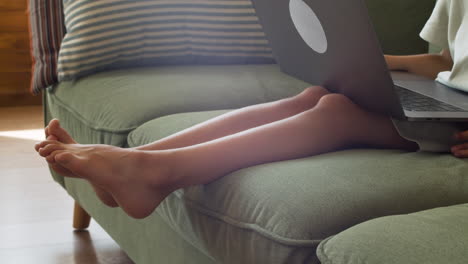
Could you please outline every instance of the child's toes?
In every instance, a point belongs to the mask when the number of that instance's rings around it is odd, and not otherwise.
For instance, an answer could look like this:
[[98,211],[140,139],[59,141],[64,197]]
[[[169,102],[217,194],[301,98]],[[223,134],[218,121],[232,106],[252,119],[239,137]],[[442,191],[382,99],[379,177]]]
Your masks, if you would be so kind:
[[45,134],[45,137],[48,138],[50,134],[49,131],[49,126],[46,126],[44,130]]
[[56,118],[49,123],[49,133],[52,135],[56,136],[57,140],[61,142],[69,144],[73,144],[76,143],[76,142],[67,131],[63,129],[60,125],[59,121]]
[[63,147],[61,145],[57,144],[49,144],[39,149],[39,153],[42,157],[46,157],[50,155],[53,152],[57,150],[63,149]]
[[85,169],[86,169],[84,165],[83,167],[83,162],[82,158],[79,157],[72,153],[67,151],[62,151],[64,152],[57,153],[55,156],[55,162],[56,162],[74,174],[78,176],[82,176]]
[[60,150],[56,150],[52,152],[47,156],[45,158],[48,163],[52,164],[56,163],[55,157],[56,155],[61,153],[65,151],[66,150],[58,149]]
[[54,135],[50,135],[45,139],[48,140],[58,141],[58,138]]
[[60,125],[58,119],[54,119],[49,122],[49,124],[44,128],[46,138],[50,138],[48,137],[54,134],[54,128]]
[[44,140],[44,141],[37,143],[35,146],[36,151],[38,151],[42,148],[43,148],[48,145],[51,144],[55,144],[59,143],[58,141],[54,140]]
[[36,143],[34,147],[37,152],[39,152],[39,150],[49,144],[50,144],[50,141],[48,140],[44,140],[46,141],[43,141]]
[[37,153],[39,151],[40,147],[41,142],[40,144],[40,142],[35,144],[34,148],[36,151]]

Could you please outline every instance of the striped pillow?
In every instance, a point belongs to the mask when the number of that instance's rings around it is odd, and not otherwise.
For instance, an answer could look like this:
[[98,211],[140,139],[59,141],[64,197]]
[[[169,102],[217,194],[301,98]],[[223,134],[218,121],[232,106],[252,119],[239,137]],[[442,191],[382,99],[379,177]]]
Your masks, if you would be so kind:
[[272,53],[250,0],[133,0],[64,0],[65,21],[67,32],[61,47],[58,65],[59,80],[70,80],[100,71],[128,67],[168,64],[232,64],[255,63],[274,63]]
[[30,90],[33,94],[37,94],[44,88],[57,83],[57,60],[61,41],[65,33],[62,4],[62,0],[29,0],[29,6],[28,6],[30,30],[31,54],[33,62],[31,86]]

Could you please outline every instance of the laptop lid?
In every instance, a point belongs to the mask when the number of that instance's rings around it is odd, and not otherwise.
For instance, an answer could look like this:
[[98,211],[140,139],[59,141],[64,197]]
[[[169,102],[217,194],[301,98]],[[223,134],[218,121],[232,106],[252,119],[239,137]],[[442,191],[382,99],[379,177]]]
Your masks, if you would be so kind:
[[255,9],[269,41],[276,59],[283,71],[309,83],[323,86],[330,91],[343,94],[365,109],[399,118],[404,118],[404,114],[387,68],[379,43],[368,14],[367,6],[363,0],[329,0],[325,1],[309,0],[253,0]]

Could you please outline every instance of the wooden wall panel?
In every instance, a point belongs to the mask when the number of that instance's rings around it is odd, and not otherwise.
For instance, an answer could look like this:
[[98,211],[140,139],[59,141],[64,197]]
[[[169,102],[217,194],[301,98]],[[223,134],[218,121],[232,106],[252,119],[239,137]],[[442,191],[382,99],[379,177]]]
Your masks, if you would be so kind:
[[30,47],[29,36],[23,32],[0,32],[0,51],[2,50],[6,50],[13,51],[11,50],[22,51],[29,51]]
[[22,51],[12,52],[4,51],[0,50],[0,58],[2,58],[0,61],[0,72],[14,73],[15,72],[27,72],[31,70],[31,67],[32,63],[29,51]]
[[1,95],[0,93],[0,106],[3,107],[23,106],[28,105],[40,105],[42,102],[42,97],[40,96],[33,96],[29,94],[7,94]]
[[0,2],[0,10],[4,11],[17,10],[26,10],[27,6],[27,1],[21,0],[3,0],[1,1]]
[[33,97],[29,92],[31,68],[32,63],[30,55],[29,36],[29,30],[27,12],[27,0],[0,0],[0,106],[9,106],[29,104],[36,104],[40,103],[40,96]]
[[29,28],[26,11],[11,11],[7,12],[0,9],[0,32],[14,32],[19,31],[24,32],[28,32],[28,26]]
[[24,93],[29,90],[31,72],[16,72],[10,73],[4,72],[0,72],[0,89],[3,93],[14,94],[19,94]]

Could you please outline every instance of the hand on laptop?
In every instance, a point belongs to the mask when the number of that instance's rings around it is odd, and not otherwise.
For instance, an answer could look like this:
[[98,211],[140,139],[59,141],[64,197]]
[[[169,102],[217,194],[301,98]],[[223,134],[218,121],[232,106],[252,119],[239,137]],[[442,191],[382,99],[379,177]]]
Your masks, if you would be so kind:
[[[468,158],[468,143],[464,143],[462,144],[456,145],[451,148],[453,155],[459,158]],[[460,141],[464,141],[468,142],[468,130],[456,134],[455,137],[456,139]]]
[[423,76],[427,77],[431,79],[435,79],[440,72],[450,70],[453,66],[453,61],[449,49],[444,49],[441,53],[437,54],[429,54],[411,55],[399,56],[385,55],[385,59],[387,63],[389,70],[404,71]]

